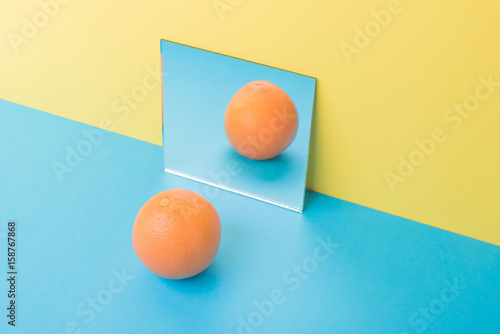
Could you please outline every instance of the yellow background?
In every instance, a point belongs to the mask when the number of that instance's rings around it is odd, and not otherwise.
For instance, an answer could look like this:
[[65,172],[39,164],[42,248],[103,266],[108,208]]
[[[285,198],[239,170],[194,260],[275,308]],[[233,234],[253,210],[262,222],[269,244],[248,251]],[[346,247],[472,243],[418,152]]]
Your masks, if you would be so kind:
[[[313,1],[223,0],[215,2],[227,10],[218,14],[213,0],[119,1],[73,0],[63,6],[32,36],[16,49],[9,39],[15,34],[21,35],[24,17],[31,21],[42,10],[38,1],[4,2],[0,5],[0,98],[97,126],[105,119],[113,124],[113,131],[161,145],[161,88],[148,91],[148,97],[126,116],[113,112],[112,105],[123,94],[129,94],[160,61],[159,40],[163,38],[318,77],[316,112],[314,117],[308,183],[309,189],[499,245],[500,241],[500,157],[500,88],[481,104],[455,131],[442,117],[446,110],[474,93],[479,77],[491,75],[500,82],[500,4],[497,0],[471,1],[441,0],[401,0],[399,14],[393,14],[389,24],[374,33],[368,46],[358,49],[349,63],[341,50],[342,43],[353,44],[357,27],[364,29],[366,24],[374,20],[371,12],[387,8],[391,1]],[[408,157],[417,147],[413,141],[429,138],[434,128],[442,128],[448,138],[402,183],[396,184],[392,192],[384,176],[385,171],[396,173],[400,156]]]

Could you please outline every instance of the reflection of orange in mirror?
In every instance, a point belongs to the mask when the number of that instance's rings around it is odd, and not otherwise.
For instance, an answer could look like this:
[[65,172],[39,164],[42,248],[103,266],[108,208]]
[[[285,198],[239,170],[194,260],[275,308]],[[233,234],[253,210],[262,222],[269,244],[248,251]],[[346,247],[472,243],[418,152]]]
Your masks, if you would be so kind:
[[243,86],[232,98],[227,107],[224,119],[224,123],[226,135],[234,149],[245,157],[256,160],[265,160],[275,157],[288,148],[295,138],[298,127],[298,114],[295,106],[288,94],[279,87],[267,81],[254,81]]
[[221,228],[219,216],[216,210],[205,198],[191,191],[180,189],[171,189],[158,194],[147,201],[140,210],[134,223],[132,239],[134,251],[140,260],[150,271],[159,276],[174,279],[180,279],[194,276],[207,268],[213,261],[218,251],[221,237]]

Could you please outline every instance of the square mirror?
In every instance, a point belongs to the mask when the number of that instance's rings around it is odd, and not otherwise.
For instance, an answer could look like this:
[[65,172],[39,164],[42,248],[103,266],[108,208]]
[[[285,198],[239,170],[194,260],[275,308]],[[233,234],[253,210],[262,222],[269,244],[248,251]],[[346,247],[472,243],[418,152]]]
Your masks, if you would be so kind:
[[311,125],[316,83],[315,78],[169,41],[161,40],[163,95],[163,131],[164,171],[229,191],[301,212],[304,205]]

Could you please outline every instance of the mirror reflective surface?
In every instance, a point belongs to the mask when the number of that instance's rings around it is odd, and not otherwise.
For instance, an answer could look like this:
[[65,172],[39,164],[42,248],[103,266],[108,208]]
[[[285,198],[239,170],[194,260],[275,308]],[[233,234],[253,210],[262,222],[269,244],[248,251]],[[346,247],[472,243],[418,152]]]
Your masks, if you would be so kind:
[[[163,88],[163,132],[164,166],[165,171],[293,210],[303,212],[311,126],[316,80],[310,77],[191,47],[168,41],[161,40]],[[244,86],[255,81],[266,81],[281,88],[292,100],[298,114],[298,126],[292,143],[281,153],[275,157],[267,160],[254,160],[239,154],[229,141],[224,124],[226,109],[233,96]],[[253,153],[267,147],[283,134],[283,128],[289,125],[287,115],[276,109],[269,121],[269,126],[260,129],[246,140],[243,152]],[[210,199],[214,194],[213,188],[203,187],[200,194]],[[240,134],[240,129],[236,129],[236,134]]]

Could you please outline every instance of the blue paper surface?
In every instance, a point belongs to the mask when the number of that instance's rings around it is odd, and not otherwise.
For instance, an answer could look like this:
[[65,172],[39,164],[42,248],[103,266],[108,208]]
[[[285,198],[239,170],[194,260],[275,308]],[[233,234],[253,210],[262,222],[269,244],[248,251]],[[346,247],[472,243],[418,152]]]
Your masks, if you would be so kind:
[[[432,333],[447,334],[500,333],[500,247],[344,201],[308,191],[305,212],[301,214],[164,173],[162,147],[0,100],[0,250],[2,254],[0,290],[0,333],[176,333],[267,333],[271,334],[310,333]],[[172,281],[152,275],[135,256],[130,238],[137,210],[154,194],[170,188],[183,188],[195,191],[208,198],[220,214],[222,226],[221,248],[213,264],[203,274],[181,281]],[[9,219],[17,223],[17,265],[16,328],[7,325],[8,289],[6,232]],[[72,170],[61,175],[53,169],[59,162]],[[70,151],[88,154],[79,161]]]

